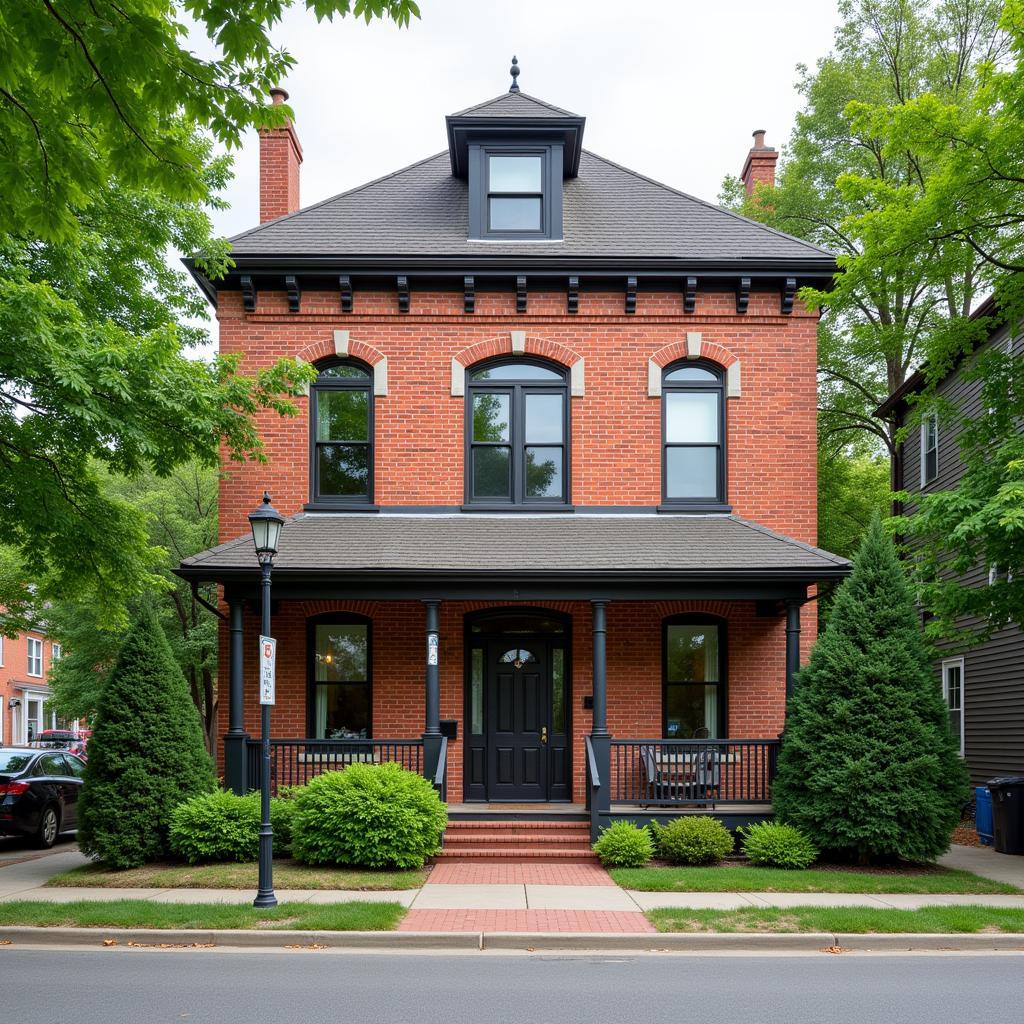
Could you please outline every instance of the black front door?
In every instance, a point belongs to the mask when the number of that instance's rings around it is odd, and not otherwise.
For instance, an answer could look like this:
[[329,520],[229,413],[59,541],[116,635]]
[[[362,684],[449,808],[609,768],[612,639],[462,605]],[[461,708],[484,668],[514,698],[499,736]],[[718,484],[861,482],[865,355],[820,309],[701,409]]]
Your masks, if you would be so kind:
[[547,643],[522,640],[517,640],[493,641],[487,645],[487,693],[488,799],[499,801],[542,801],[548,799],[548,777],[547,748],[550,736],[550,686]]

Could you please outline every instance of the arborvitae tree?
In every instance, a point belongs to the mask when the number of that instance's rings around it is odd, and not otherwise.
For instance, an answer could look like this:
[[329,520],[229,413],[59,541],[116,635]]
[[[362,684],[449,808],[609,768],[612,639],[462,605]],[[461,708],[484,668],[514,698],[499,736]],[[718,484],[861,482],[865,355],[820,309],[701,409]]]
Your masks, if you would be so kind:
[[121,652],[101,695],[93,734],[89,744],[87,768],[80,802],[78,839],[83,851],[116,868],[134,867],[163,856],[167,850],[167,834],[171,812],[178,803],[215,787],[212,761],[205,749],[199,718],[183,675],[171,652],[166,636],[152,611],[144,611],[125,639]]
[[967,775],[950,730],[939,681],[923,639],[912,593],[894,546],[876,518],[861,545],[851,577],[839,588],[827,627],[814,648],[807,666],[797,675],[795,695],[791,701],[772,796],[777,817],[803,829],[822,850],[856,858],[860,863],[895,858],[928,863],[945,851],[968,794]]

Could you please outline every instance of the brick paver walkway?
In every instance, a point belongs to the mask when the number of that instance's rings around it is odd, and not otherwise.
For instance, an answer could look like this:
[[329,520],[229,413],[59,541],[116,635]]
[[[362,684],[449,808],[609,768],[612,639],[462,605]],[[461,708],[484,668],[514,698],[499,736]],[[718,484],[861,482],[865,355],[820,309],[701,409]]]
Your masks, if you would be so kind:
[[428,878],[428,884],[476,884],[483,885],[506,884],[556,885],[616,885],[605,870],[600,865],[585,863],[502,863],[468,862],[441,862],[434,865]]
[[421,910],[411,909],[398,927],[400,931],[465,931],[518,932],[655,933],[655,929],[642,914],[620,911],[590,911],[545,909],[509,910],[475,910],[471,909]]

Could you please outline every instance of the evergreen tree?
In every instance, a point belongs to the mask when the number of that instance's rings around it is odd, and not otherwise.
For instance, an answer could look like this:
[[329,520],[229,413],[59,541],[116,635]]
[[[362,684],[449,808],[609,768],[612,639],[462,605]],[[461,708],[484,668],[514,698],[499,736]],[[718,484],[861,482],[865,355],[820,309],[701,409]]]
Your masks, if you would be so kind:
[[856,858],[860,862],[896,858],[928,863],[944,852],[968,794],[967,776],[952,737],[938,679],[930,661],[907,578],[892,543],[875,518],[858,553],[853,574],[839,589],[828,624],[796,682],[796,692],[790,704],[772,800],[779,819],[802,828],[821,849]]
[[78,839],[83,851],[116,868],[129,868],[165,855],[170,814],[176,805],[194,795],[215,788],[212,762],[205,749],[199,718],[180,667],[175,661],[165,634],[152,611],[146,609],[126,637],[108,681],[101,694],[80,803]]

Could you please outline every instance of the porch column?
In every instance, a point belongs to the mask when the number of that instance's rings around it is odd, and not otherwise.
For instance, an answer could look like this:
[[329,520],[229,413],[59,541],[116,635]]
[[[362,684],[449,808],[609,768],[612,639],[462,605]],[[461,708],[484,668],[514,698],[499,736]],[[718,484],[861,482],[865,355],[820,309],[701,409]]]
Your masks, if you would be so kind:
[[423,735],[424,753],[424,776],[433,781],[438,765],[441,743],[440,716],[439,671],[439,618],[440,600],[424,601],[426,612],[426,649],[425,726]]
[[611,765],[610,748],[611,738],[607,726],[606,671],[606,614],[607,600],[592,600],[592,627],[593,661],[592,696],[593,709],[591,739],[600,785],[595,795],[596,806],[592,807],[592,833],[596,833],[599,827],[607,824],[610,810],[610,769]]
[[800,669],[800,612],[801,602],[797,600],[787,600],[786,605],[786,693],[787,703],[792,698],[795,688],[795,675]]
[[244,728],[244,671],[243,600],[238,597],[232,597],[228,599],[229,611],[229,672],[228,715],[229,727],[224,739],[224,775],[226,785],[236,794],[245,794],[248,790],[246,774],[247,764],[246,744],[248,736]]

